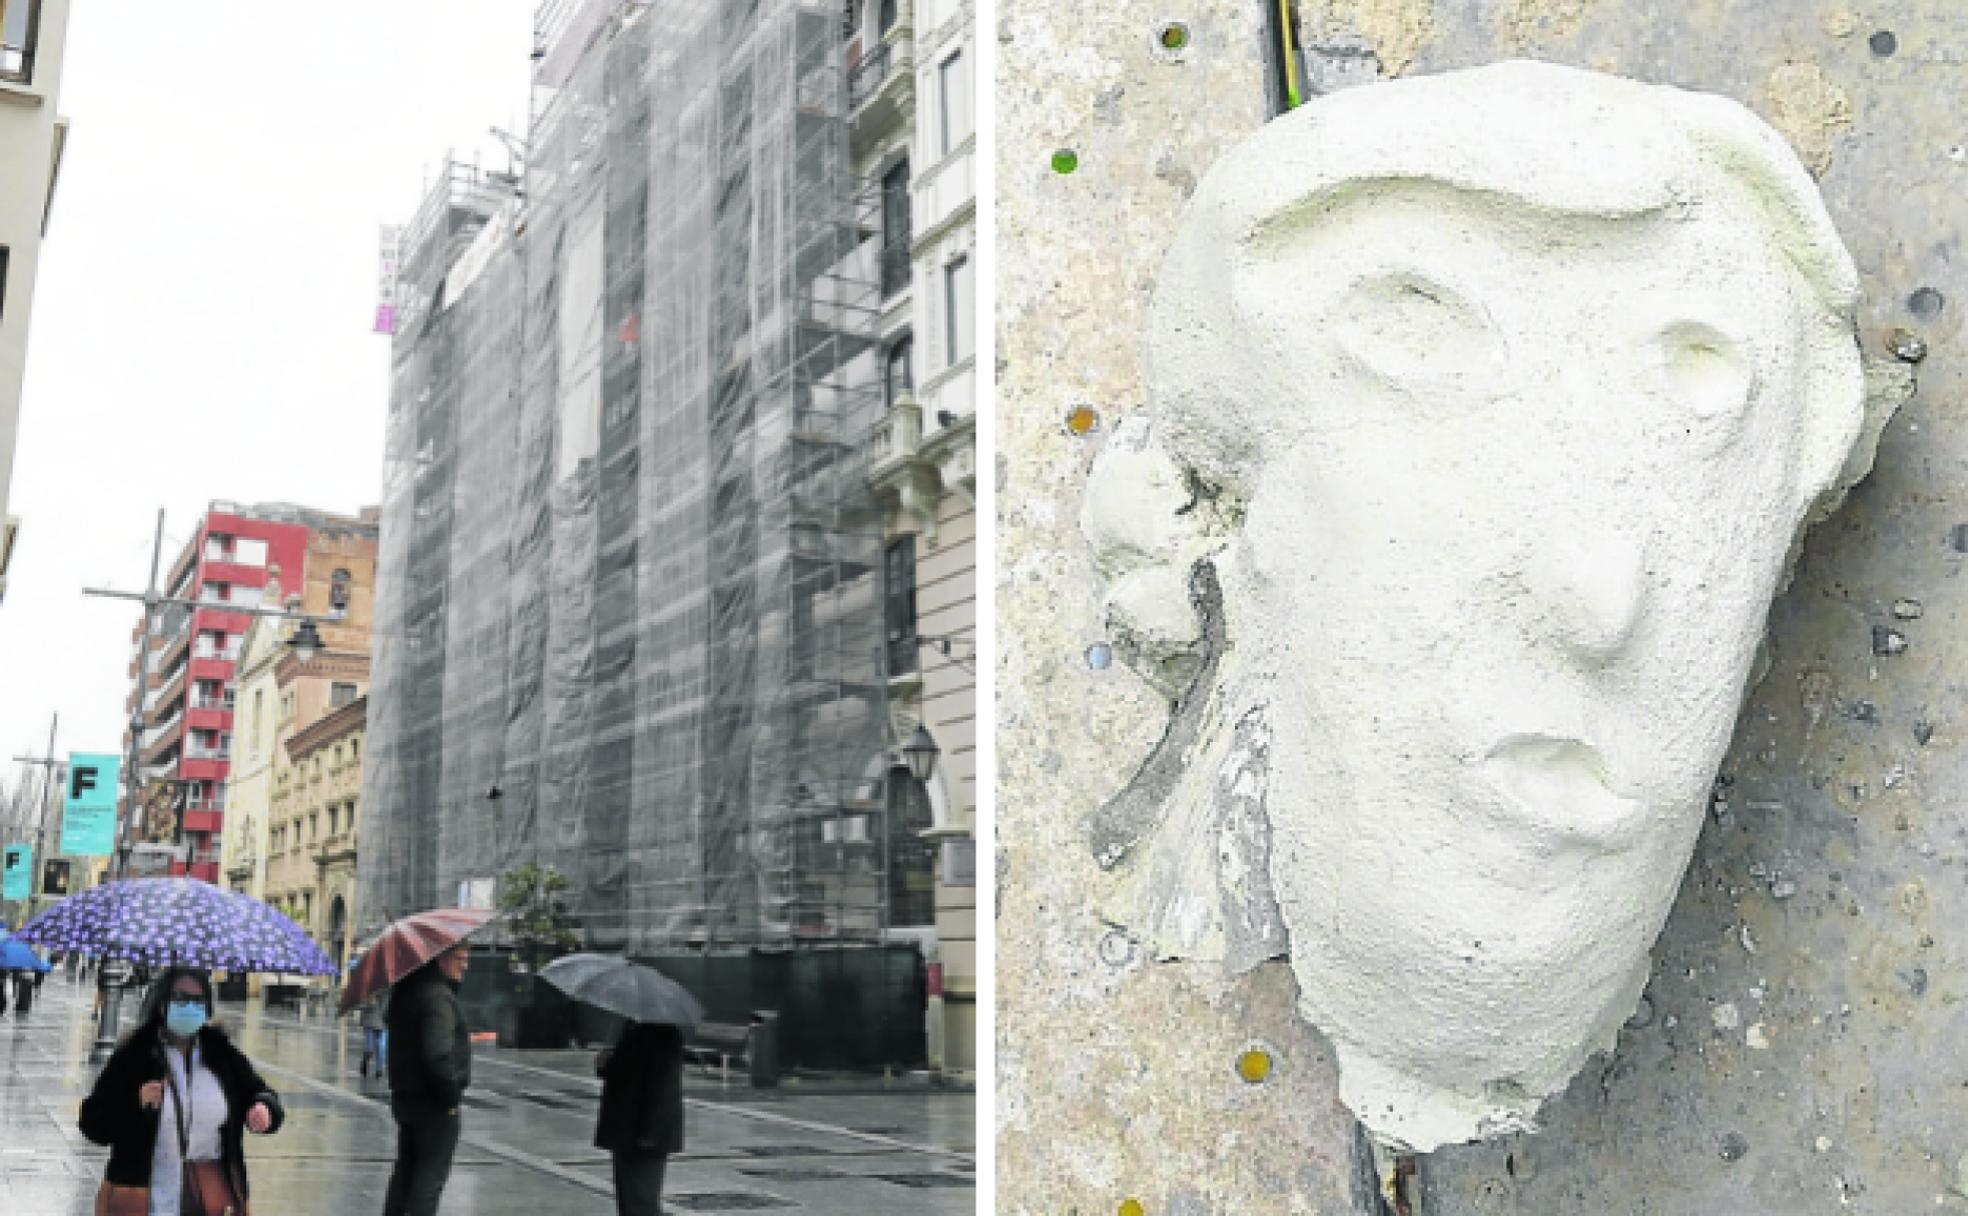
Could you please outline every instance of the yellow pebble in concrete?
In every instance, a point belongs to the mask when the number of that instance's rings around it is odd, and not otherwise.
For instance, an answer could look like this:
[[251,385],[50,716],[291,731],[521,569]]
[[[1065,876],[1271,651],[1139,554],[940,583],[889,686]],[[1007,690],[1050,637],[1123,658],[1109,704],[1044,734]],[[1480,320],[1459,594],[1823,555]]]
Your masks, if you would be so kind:
[[1242,1053],[1237,1060],[1237,1072],[1244,1081],[1251,1084],[1263,1083],[1271,1073],[1272,1061],[1268,1053],[1260,1049],[1249,1049]]

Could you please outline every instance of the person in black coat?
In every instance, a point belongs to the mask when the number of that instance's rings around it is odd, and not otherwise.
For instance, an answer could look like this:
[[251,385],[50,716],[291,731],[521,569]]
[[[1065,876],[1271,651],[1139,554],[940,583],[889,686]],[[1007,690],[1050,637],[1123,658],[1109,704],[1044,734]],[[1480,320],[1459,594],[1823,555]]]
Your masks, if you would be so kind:
[[[142,1020],[110,1057],[80,1109],[79,1128],[86,1139],[111,1148],[99,1203],[114,1211],[133,1198],[114,1194],[123,1187],[147,1192],[153,1185],[153,1163],[161,1156],[177,1161],[177,1152],[158,1152],[169,1086],[175,1138],[177,1077],[182,1074],[195,1084],[209,1074],[224,1094],[224,1114],[217,1134],[218,1162],[242,1202],[250,1196],[242,1142],[246,1130],[271,1135],[285,1122],[282,1103],[224,1031],[209,1021],[213,1006],[210,980],[203,972],[176,967],[166,972],[147,999]],[[183,1053],[183,1067],[173,1067],[166,1054],[172,1051]],[[158,1181],[170,1194],[177,1192],[176,1178]],[[149,1195],[135,1201],[149,1206]]]
[[391,1110],[398,1127],[397,1154],[385,1196],[384,1216],[435,1216],[461,1133],[460,1104],[471,1079],[471,1045],[456,992],[468,967],[468,948],[459,944],[400,980],[390,998],[386,1018],[390,1046],[387,1070],[391,1091]]
[[625,1030],[616,1048],[598,1054],[595,1070],[603,1082],[595,1144],[612,1154],[619,1216],[656,1216],[661,1210],[661,1193],[668,1156],[684,1147],[683,1070],[683,1037],[676,1026],[632,1022]]

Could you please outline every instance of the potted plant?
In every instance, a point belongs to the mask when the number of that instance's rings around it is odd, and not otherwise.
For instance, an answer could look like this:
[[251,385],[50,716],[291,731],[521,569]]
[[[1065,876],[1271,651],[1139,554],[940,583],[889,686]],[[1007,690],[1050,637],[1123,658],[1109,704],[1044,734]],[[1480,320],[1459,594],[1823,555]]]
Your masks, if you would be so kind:
[[509,1023],[501,1026],[502,1037],[515,1047],[565,1047],[571,1035],[571,1008],[565,998],[549,985],[537,982],[537,974],[548,962],[578,948],[580,940],[563,896],[570,886],[569,879],[552,867],[528,862],[501,875],[498,901],[515,948],[513,1003]]

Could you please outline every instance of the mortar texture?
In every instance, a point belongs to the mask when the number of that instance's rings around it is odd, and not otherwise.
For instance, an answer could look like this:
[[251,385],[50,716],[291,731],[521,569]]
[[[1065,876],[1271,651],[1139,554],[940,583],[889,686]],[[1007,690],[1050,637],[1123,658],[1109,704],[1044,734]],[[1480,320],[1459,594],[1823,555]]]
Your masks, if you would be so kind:
[[[1422,1211],[1433,1213],[1768,1213],[1968,1211],[1967,945],[1968,849],[1961,694],[1968,431],[1962,420],[1961,194],[1968,175],[1968,12],[1942,0],[1909,0],[1881,13],[1822,3],[1555,6],[1541,23],[1534,4],[1417,2],[1304,6],[1309,78],[1332,86],[1361,79],[1361,63],[1428,73],[1525,54],[1735,96],[1784,131],[1810,163],[1861,274],[1860,338],[1868,353],[1925,351],[1918,391],[1883,434],[1876,469],[1832,523],[1816,532],[1770,618],[1768,672],[1741,713],[1692,862],[1655,949],[1651,980],[1617,1044],[1543,1109],[1542,1132],[1423,1157]],[[1263,122],[1261,12],[1252,4],[1087,7],[1064,0],[1005,0],[999,24],[1000,453],[999,654],[999,1194],[1001,1211],[1109,1213],[1134,1196],[1148,1213],[1369,1212],[1329,1046],[1295,1014],[1296,983],[1279,963],[1212,980],[1196,967],[1158,964],[1094,913],[1098,875],[1081,824],[1142,766],[1168,720],[1168,696],[1120,665],[1094,671],[1083,656],[1100,631],[1100,577],[1075,527],[1091,457],[1143,398],[1139,340],[1148,296],[1186,193],[1223,152]],[[1181,57],[1157,55],[1152,32],[1168,17],[1187,22],[1193,42]],[[1060,420],[1084,402],[1109,421],[1087,440],[1068,435]],[[1240,1078],[1235,1060],[1259,1041],[1275,1062],[1261,1085]],[[1048,168],[1061,146],[1080,155],[1071,177]],[[1347,15],[1372,16],[1389,49]]]

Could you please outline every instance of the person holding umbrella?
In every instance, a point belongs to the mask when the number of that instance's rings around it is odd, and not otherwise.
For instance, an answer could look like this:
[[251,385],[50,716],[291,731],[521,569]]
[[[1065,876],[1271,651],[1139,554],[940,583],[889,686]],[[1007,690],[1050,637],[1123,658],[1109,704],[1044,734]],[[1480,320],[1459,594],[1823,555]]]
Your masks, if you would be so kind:
[[392,988],[385,1017],[392,1113],[398,1125],[398,1150],[385,1198],[385,1216],[434,1216],[461,1132],[459,1108],[471,1074],[470,1037],[455,993],[469,965],[464,939],[495,918],[490,909],[446,908],[419,913],[391,922],[369,945],[350,972],[337,1012],[345,1015],[385,988]]
[[615,1049],[599,1052],[594,1069],[603,1082],[594,1144],[612,1154],[618,1216],[659,1216],[667,1156],[684,1148],[683,1065],[683,1035],[675,1025],[635,1022],[626,1025]]
[[112,1149],[95,1210],[108,1216],[198,1216],[225,1211],[244,1212],[249,1193],[243,1148],[243,1133],[272,1134],[285,1122],[281,1101],[225,1033],[211,1022],[214,992],[206,972],[172,966],[149,993],[141,1021],[112,1054],[80,1108],[79,1126],[85,1138]]
[[703,1008],[687,990],[654,969],[614,956],[583,953],[560,958],[542,970],[541,978],[577,1000],[630,1019],[614,1049],[599,1053],[594,1068],[603,1081],[595,1143],[612,1154],[619,1216],[658,1216],[668,1155],[682,1150],[684,1142],[683,1053],[685,1034],[703,1018]]
[[461,1133],[460,1104],[471,1078],[470,1037],[455,993],[468,966],[468,948],[460,943],[441,953],[433,964],[418,969],[398,983],[389,1003],[386,1031],[396,1046],[387,1067],[392,1113],[398,1125],[398,1152],[386,1193],[384,1216],[435,1216]]

